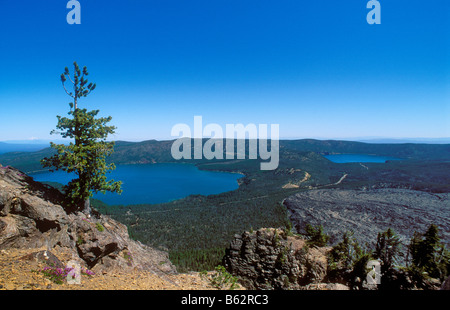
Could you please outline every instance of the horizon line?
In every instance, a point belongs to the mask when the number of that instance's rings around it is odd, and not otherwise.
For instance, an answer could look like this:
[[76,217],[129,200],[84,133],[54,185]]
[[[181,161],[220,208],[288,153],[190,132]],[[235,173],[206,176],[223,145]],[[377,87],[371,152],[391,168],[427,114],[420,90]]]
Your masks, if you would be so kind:
[[[315,137],[311,138],[299,137],[280,137],[278,141],[287,140],[306,140],[329,141],[345,141],[349,142],[372,143],[401,144],[410,143],[421,144],[419,143],[438,144],[450,144],[450,137],[426,138],[414,137],[416,138],[398,137],[393,138],[389,137],[365,137],[343,138],[331,138]],[[70,139],[15,139],[13,140],[0,140],[0,143],[11,144],[26,144],[30,145],[35,144],[35,145],[46,144],[51,142],[66,141],[70,141]],[[128,142],[137,143],[151,141],[165,142],[180,139],[178,136],[170,139],[164,138],[133,139],[124,139],[106,140],[110,142]],[[225,137],[221,138],[215,138],[205,137],[202,139],[237,139],[235,138],[229,138]],[[181,137],[182,138],[187,138],[194,139],[193,137]],[[248,138],[244,139],[248,141]]]

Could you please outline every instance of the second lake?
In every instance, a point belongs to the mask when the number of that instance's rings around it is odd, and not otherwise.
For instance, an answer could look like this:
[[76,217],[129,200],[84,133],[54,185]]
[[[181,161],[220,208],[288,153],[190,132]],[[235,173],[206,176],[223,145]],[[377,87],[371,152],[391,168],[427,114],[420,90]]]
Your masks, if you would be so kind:
[[360,163],[384,163],[389,160],[401,160],[400,158],[381,156],[374,155],[356,154],[336,154],[334,155],[324,155],[324,157],[331,161],[335,163],[355,163],[353,162]]

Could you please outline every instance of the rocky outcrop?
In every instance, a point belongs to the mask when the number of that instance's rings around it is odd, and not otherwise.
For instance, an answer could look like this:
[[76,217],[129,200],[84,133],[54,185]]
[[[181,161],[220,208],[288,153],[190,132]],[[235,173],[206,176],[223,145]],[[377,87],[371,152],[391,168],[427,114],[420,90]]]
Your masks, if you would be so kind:
[[167,253],[153,249],[129,238],[126,226],[106,216],[96,213],[87,216],[81,212],[69,213],[61,206],[62,196],[58,190],[35,181],[30,177],[11,167],[0,167],[0,250],[11,248],[24,249],[28,248],[32,249],[44,247],[51,251],[55,247],[64,248],[71,251],[74,257],[87,267],[95,271],[118,269],[141,269],[155,272],[168,273],[176,272],[175,267],[170,263]]
[[319,248],[307,246],[305,241],[297,236],[289,236],[282,230],[270,228],[264,228],[253,232],[245,232],[241,235],[236,235],[226,252],[223,263],[228,272],[239,278],[241,284],[248,289],[307,289],[311,288],[332,289],[347,289],[347,287],[322,283],[327,276],[327,253],[331,249],[327,247]]

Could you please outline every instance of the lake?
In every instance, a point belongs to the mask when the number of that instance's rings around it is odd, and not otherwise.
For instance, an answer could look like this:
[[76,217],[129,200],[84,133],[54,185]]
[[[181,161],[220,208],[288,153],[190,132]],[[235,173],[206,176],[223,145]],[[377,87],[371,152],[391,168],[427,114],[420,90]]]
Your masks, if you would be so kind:
[[390,157],[373,155],[357,154],[336,154],[334,155],[324,155],[324,157],[331,161],[335,163],[352,163],[356,162],[365,163],[384,163],[389,160],[401,160],[401,158]]
[[[99,193],[94,195],[94,198],[101,200],[106,203],[112,205],[149,204],[162,203],[186,197],[195,194],[208,195],[221,193],[234,190],[238,188],[238,184],[237,180],[243,176],[242,174],[220,172],[199,170],[196,166],[188,164],[147,164],[143,165],[118,165],[115,170],[107,175],[108,181],[112,179],[123,182],[122,186],[123,192],[121,195],[110,193],[103,194]],[[62,171],[57,171],[53,172],[47,172],[31,175],[35,180],[41,182],[46,181],[66,184],[71,181],[74,176]]]

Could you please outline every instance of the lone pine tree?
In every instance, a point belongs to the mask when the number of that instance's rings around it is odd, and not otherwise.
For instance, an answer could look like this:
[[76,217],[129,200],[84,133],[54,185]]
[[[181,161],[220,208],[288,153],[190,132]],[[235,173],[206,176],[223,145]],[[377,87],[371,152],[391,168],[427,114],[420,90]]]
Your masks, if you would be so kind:
[[[69,96],[73,98],[73,102],[69,103],[70,107],[69,117],[57,116],[58,122],[56,128],[50,134],[59,134],[64,138],[73,139],[68,145],[51,143],[51,147],[56,150],[56,154],[48,158],[44,158],[41,162],[44,167],[51,168],[50,171],[59,170],[74,173],[77,177],[67,184],[64,189],[67,207],[73,210],[80,210],[87,214],[90,214],[90,198],[94,193],[107,191],[121,193],[121,182],[116,182],[112,180],[107,181],[106,174],[115,168],[115,164],[106,164],[106,157],[112,154],[115,142],[106,142],[108,135],[115,132],[116,126],[106,126],[111,121],[111,117],[97,117],[99,110],[88,111],[78,107],[79,99],[87,96],[96,88],[96,84],[88,83],[87,77],[88,73],[86,66],[81,72],[78,64],[74,61],[74,70],[72,78],[67,67],[61,77],[61,81],[64,89]],[[65,84],[69,80],[73,86],[73,91],[68,90]]]

